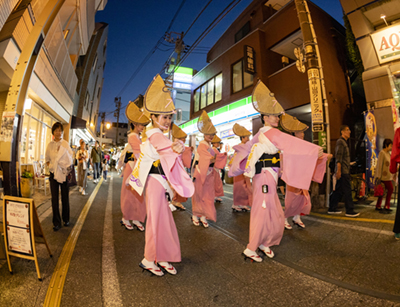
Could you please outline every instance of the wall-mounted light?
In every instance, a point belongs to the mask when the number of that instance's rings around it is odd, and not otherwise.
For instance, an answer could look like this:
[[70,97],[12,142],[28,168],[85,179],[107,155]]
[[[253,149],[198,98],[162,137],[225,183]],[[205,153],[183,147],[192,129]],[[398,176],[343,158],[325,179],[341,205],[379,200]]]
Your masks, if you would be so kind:
[[386,15],[385,14],[381,14],[380,17],[382,19],[383,19],[386,25],[387,27],[388,25],[388,24],[386,20]]

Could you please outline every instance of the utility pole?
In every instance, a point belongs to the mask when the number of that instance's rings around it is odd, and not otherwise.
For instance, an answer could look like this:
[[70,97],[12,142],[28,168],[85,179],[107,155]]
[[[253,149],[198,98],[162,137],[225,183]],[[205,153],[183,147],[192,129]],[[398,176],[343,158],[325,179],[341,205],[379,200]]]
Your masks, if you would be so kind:
[[[313,142],[318,144],[320,139],[322,139],[326,129],[326,150],[329,155],[331,151],[330,128],[329,123],[329,111],[327,99],[321,60],[317,40],[312,21],[309,9],[307,4],[307,0],[295,0],[295,3],[298,15],[300,25],[303,36],[303,43],[305,58],[307,65],[307,72],[309,84],[310,99],[312,119]],[[330,169],[327,167],[326,174],[326,206],[328,207],[329,203],[330,183]],[[302,65],[302,56],[300,50],[296,49],[295,52],[296,56],[299,60],[297,64],[299,71],[304,72],[306,71]]]
[[101,120],[100,133],[100,145],[102,148],[103,142],[103,135],[105,120],[105,112],[101,112],[100,115]]
[[114,117],[117,117],[117,121],[116,136],[116,146],[118,146],[118,138],[119,120],[121,105],[121,97],[115,97],[115,99],[114,101],[117,109],[114,113]]

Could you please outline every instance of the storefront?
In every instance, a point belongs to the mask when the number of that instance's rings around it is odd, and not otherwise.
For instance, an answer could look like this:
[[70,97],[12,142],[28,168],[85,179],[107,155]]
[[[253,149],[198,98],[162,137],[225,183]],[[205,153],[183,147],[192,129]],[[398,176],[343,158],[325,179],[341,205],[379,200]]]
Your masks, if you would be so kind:
[[[232,128],[235,123],[237,123],[243,126],[252,133],[252,120],[259,115],[253,107],[251,103],[251,96],[245,98],[208,113],[208,114],[217,130],[217,134],[221,139],[224,145],[223,148],[223,152],[233,153],[232,147],[240,143],[240,138],[233,133]],[[204,136],[198,131],[197,124],[197,118],[196,118],[180,126],[188,135],[196,135],[196,147]]]
[[45,111],[37,104],[30,99],[27,99],[25,103],[23,118],[23,123],[20,141],[20,164],[22,169],[25,165],[25,168],[32,169],[31,167],[26,167],[33,165],[34,162],[38,162],[43,165],[45,160],[45,153],[47,145],[52,139],[52,134],[51,127],[57,120]]

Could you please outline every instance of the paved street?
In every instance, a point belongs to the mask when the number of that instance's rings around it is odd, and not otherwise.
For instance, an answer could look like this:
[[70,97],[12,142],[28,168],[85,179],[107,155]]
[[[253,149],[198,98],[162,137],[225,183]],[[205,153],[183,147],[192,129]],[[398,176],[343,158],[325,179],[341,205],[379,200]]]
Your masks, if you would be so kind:
[[[225,195],[222,204],[217,204],[218,221],[209,228],[195,227],[190,220],[191,201],[186,202],[187,212],[178,211],[173,213],[179,234],[183,261],[175,265],[179,275],[156,277],[141,270],[138,265],[143,257],[145,234],[136,230],[128,231],[120,226],[121,213],[119,200],[122,181],[114,172],[108,180],[97,185],[89,181],[88,196],[81,196],[75,187],[70,193],[71,225],[53,233],[50,201],[45,202],[38,207],[39,218],[53,255],[50,259],[44,245],[37,245],[43,282],[38,282],[34,262],[12,257],[13,275],[9,275],[7,263],[0,259],[0,306],[43,306],[46,296],[54,286],[51,282],[58,261],[62,258],[61,253],[64,247],[72,253],[71,261],[62,268],[67,271],[61,299],[61,306],[249,306],[253,305],[280,306],[400,306],[400,267],[398,263],[400,252],[400,242],[394,240],[392,232],[394,213],[387,215],[380,214],[374,210],[374,204],[356,205],[356,209],[362,213],[360,219],[327,216],[324,211],[302,218],[307,228],[286,230],[280,246],[272,247],[276,257],[272,260],[265,257],[263,263],[252,263],[244,260],[241,254],[247,244],[250,213],[232,213],[232,185],[224,185]],[[85,220],[78,220],[80,216],[90,205]],[[77,239],[75,247],[70,244],[74,235]],[[88,205],[92,196],[94,201]]]

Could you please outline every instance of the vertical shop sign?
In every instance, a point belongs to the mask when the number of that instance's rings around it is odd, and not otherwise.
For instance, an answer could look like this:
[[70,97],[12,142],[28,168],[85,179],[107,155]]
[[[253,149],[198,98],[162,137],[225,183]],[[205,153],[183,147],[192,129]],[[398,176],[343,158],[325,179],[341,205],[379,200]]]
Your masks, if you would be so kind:
[[310,99],[312,118],[312,128],[313,132],[319,131],[323,131],[323,110],[322,99],[321,88],[320,77],[318,68],[314,68],[307,71],[308,75],[310,94]]
[[325,152],[327,149],[327,135],[325,131],[321,131],[319,132],[318,133],[318,145],[322,147]]
[[253,75],[254,73],[255,75],[255,54],[254,50],[251,46],[245,45],[244,48],[244,68],[245,72],[246,72]]
[[366,136],[366,179],[368,188],[373,189],[374,187],[374,179],[378,157],[379,152],[376,146],[377,142],[377,129],[376,122],[373,109],[372,109],[364,113],[365,118]]

